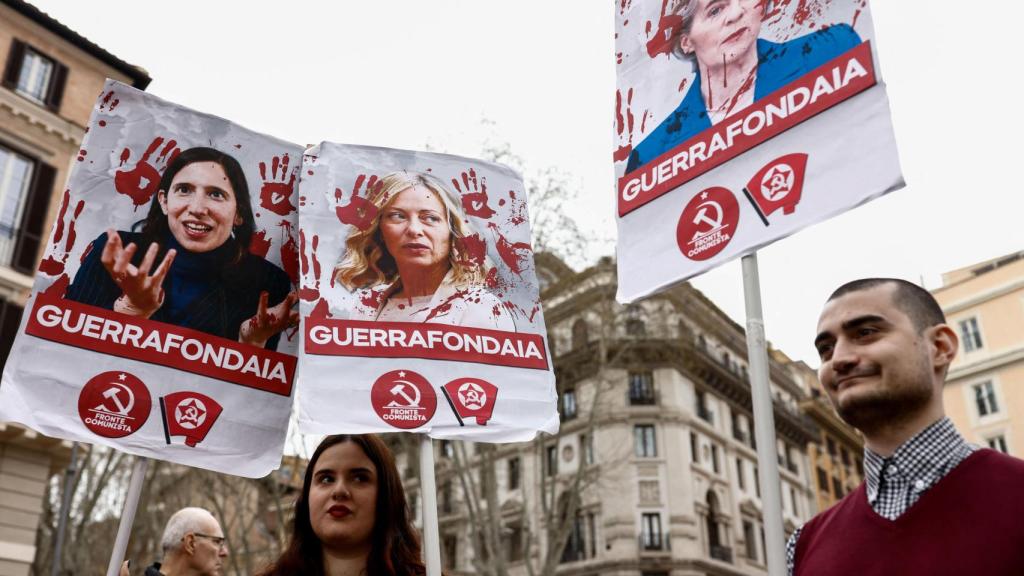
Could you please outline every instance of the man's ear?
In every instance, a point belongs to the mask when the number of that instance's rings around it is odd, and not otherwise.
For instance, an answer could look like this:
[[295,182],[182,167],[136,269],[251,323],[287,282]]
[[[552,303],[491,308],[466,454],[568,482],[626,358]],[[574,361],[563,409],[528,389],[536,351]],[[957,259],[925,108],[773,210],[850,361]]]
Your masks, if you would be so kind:
[[933,363],[938,367],[948,368],[955,358],[959,349],[959,340],[955,331],[949,326],[945,324],[938,324],[928,329],[932,352]]
[[182,544],[182,550],[186,553],[190,555],[195,554],[195,546],[196,538],[193,533],[188,533],[183,537]]

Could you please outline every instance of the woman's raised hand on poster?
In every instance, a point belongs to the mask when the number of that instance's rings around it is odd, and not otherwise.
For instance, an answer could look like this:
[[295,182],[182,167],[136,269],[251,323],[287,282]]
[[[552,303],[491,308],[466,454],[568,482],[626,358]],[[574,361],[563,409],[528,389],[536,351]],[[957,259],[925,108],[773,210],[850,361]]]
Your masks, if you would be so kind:
[[243,323],[239,332],[239,342],[260,347],[264,347],[270,338],[287,328],[296,325],[299,319],[299,312],[291,309],[298,301],[298,296],[294,291],[289,293],[281,302],[274,306],[268,307],[269,292],[263,291],[260,295],[257,313],[247,321]]
[[136,244],[130,242],[127,247],[123,246],[120,236],[115,230],[111,229],[107,233],[107,240],[101,256],[101,262],[115,283],[122,290],[122,296],[113,304],[116,312],[147,318],[156,312],[163,303],[164,293],[162,284],[177,252],[173,249],[169,250],[151,276],[150,272],[160,247],[155,243],[151,244],[139,266],[135,266],[131,261],[137,250]]

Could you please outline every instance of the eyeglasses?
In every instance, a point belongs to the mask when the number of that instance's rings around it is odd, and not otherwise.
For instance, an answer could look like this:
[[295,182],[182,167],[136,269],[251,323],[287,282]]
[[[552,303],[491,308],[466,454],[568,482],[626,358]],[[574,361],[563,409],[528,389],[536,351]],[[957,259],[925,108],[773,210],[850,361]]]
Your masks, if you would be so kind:
[[227,546],[226,538],[221,536],[215,536],[198,533],[193,533],[194,536],[199,537],[210,539],[218,548],[226,548]]

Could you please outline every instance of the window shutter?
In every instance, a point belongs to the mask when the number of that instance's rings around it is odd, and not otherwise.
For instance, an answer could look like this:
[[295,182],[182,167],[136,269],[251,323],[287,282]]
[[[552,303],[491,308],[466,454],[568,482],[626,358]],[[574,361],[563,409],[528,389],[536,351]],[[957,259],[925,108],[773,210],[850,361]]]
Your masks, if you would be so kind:
[[6,362],[21,320],[22,312],[22,308],[8,301],[0,300],[0,367],[2,367]]
[[54,69],[47,92],[46,106],[56,113],[59,109],[64,91],[68,72],[68,68],[59,62],[52,60],[54,65]]
[[13,39],[8,56],[3,78],[3,85],[9,88],[14,88],[17,84],[23,62],[25,50],[25,44],[17,39]]
[[12,261],[12,268],[19,272],[29,275],[34,274],[38,259],[38,252],[40,247],[45,226],[45,221],[56,173],[55,168],[44,163],[36,162],[33,179],[26,202]]

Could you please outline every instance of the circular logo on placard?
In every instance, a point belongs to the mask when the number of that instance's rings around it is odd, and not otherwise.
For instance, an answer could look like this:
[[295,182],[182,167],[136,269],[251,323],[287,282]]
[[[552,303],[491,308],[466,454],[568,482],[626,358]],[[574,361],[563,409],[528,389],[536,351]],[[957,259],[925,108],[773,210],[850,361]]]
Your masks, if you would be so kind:
[[430,421],[436,411],[437,399],[434,389],[424,377],[417,373],[407,370],[396,370],[384,374],[377,379],[371,390],[371,402],[375,410],[382,420],[396,428],[409,429],[420,427]]
[[80,417],[87,428],[98,435],[110,438],[118,438],[130,435],[142,427],[150,415],[152,403],[150,394],[144,383],[134,375],[121,371],[109,371],[95,376],[86,383],[80,394],[78,405]]
[[779,163],[772,167],[763,177],[761,183],[761,194],[766,199],[775,202],[779,201],[786,197],[792,190],[795,182],[794,169],[785,163]]
[[686,206],[683,211],[677,226],[677,240],[679,248],[685,257],[692,260],[706,260],[715,256],[725,248],[734,236],[739,217],[739,206],[734,194],[724,187],[711,187],[697,194]]
[[459,387],[457,395],[460,402],[467,408],[473,410],[478,410],[484,407],[487,403],[488,397],[486,391],[476,382],[469,380],[464,383]]
[[193,430],[201,426],[205,421],[207,417],[207,409],[204,403],[199,399],[194,397],[190,397],[181,402],[175,409],[175,419],[178,424],[186,429]]

